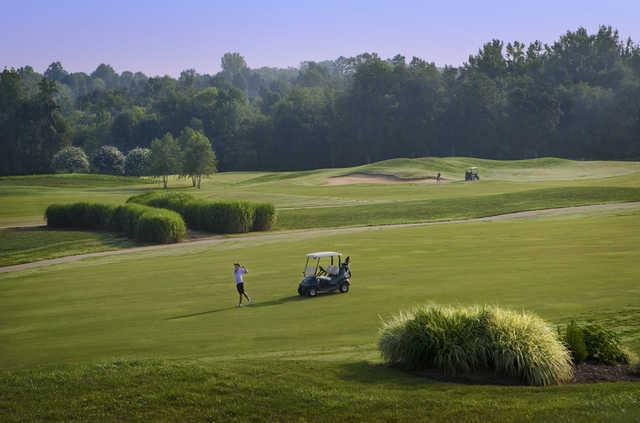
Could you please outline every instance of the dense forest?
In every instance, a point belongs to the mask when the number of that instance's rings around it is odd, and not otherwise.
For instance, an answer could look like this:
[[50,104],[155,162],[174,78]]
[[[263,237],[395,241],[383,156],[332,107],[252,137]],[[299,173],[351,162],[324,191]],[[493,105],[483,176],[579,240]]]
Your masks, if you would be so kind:
[[178,77],[149,77],[141,73],[118,72],[104,63],[90,74],[66,71],[60,62],[52,63],[42,75],[29,66],[3,70],[0,79],[0,175],[51,172],[53,156],[65,146],[80,147],[90,159],[103,151],[102,146],[113,146],[125,153],[169,136],[205,139],[211,143],[220,170],[279,169],[305,169],[353,165],[395,157],[441,156],[469,156],[500,159],[515,159],[552,156],[580,159],[640,159],[640,45],[622,39],[614,28],[602,26],[594,35],[582,28],[568,32],[552,44],[492,41],[485,44],[460,67],[437,67],[434,63],[415,57],[409,61],[401,55],[386,60],[372,53],[322,62],[303,62],[299,68],[248,68],[240,53],[226,53],[221,61],[221,71],[212,76],[185,69]]

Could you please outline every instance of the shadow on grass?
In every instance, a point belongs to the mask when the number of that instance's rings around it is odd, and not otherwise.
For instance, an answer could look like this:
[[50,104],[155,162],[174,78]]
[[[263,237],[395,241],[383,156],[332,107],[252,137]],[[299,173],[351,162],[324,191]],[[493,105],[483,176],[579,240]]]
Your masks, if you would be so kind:
[[212,314],[224,311],[232,310],[237,307],[234,306],[230,306],[232,307],[227,307],[223,308],[210,310],[206,311],[187,314],[170,317],[165,320],[174,320],[193,317],[196,317],[205,315]]
[[269,307],[272,306],[280,305],[292,302],[303,301],[305,298],[298,295],[294,295],[292,296],[284,297],[277,299],[272,300],[263,302],[258,301],[250,305],[251,308]]
[[428,378],[418,377],[414,374],[390,367],[381,363],[373,363],[366,361],[355,361],[341,364],[341,372],[339,376],[342,380],[367,384],[386,385],[392,384],[398,387],[409,389],[413,389],[417,386],[432,383],[436,383],[436,381]]
[[[255,302],[246,307],[255,308],[267,307],[279,305],[302,300],[305,298],[296,295],[281,298],[269,301],[261,302]],[[174,320],[193,317],[196,317],[235,309],[238,306],[231,306],[222,308],[199,312],[193,313],[170,317],[165,320]]]
[[487,370],[480,370],[469,374],[448,375],[437,369],[429,369],[418,371],[409,371],[388,366],[382,363],[372,363],[364,361],[345,363],[341,366],[343,370],[341,376],[343,380],[369,384],[393,384],[399,387],[414,388],[419,385],[445,383],[467,385],[500,386],[523,386],[517,378],[499,375]]

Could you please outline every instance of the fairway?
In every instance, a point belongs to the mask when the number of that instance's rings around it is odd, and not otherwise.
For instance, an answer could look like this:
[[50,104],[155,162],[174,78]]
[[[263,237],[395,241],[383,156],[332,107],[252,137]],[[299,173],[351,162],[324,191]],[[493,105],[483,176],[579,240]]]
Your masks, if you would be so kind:
[[[252,242],[248,248],[241,242],[209,247],[196,247],[86,260],[82,262],[0,276],[3,289],[0,302],[3,368],[26,367],[47,363],[86,362],[115,358],[156,357],[222,358],[291,355],[357,348],[375,357],[374,343],[380,317],[416,304],[432,302],[448,304],[490,303],[531,310],[556,323],[572,319],[605,321],[623,333],[630,346],[639,349],[640,341],[632,327],[638,324],[640,295],[635,283],[640,270],[636,258],[640,252],[639,212],[626,210],[618,215],[571,216],[520,221],[477,223],[373,231],[339,237],[313,237],[302,241]],[[305,251],[338,249],[353,257],[354,287],[348,295],[326,295],[310,301],[295,295]],[[249,291],[258,301],[252,308],[234,309],[234,293],[228,264],[239,260],[251,268]]]

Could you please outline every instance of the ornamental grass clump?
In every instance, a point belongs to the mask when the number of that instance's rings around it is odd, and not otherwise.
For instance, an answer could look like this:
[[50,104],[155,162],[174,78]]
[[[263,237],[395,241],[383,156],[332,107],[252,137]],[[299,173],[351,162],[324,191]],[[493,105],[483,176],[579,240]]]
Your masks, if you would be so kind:
[[127,204],[136,204],[172,210],[181,214],[188,228],[192,229],[221,234],[232,233],[243,233],[251,231],[263,231],[270,230],[276,221],[276,209],[271,203],[256,203],[244,201],[214,201],[198,199],[187,193],[151,192],[131,197],[127,200]]
[[385,361],[390,364],[411,370],[438,369],[449,375],[470,374],[489,371],[498,376],[512,377],[528,385],[550,385],[569,381],[572,376],[571,356],[560,340],[556,332],[542,319],[530,313],[506,310],[496,307],[446,307],[433,305],[418,308],[409,312],[403,312],[383,324],[380,335],[379,348]]
[[68,204],[52,204],[46,210],[45,215],[48,227],[110,230],[116,232],[121,232],[130,237],[142,242],[163,243],[177,242],[183,239],[186,233],[185,224],[180,214],[169,210],[145,206],[138,204],[127,204],[118,206],[96,203],[87,203],[81,202]]
[[98,203],[80,202],[67,204],[53,204],[47,207],[45,214],[45,218],[49,227],[65,228],[94,229],[107,230],[110,226],[112,217],[116,207],[111,205]]

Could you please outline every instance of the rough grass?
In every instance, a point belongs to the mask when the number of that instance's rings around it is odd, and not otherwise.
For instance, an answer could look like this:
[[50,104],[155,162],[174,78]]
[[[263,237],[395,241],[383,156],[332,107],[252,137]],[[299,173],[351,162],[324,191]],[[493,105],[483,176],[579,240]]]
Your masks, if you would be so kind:
[[14,228],[0,229],[0,266],[6,266],[72,255],[126,248],[136,244],[131,241],[114,234],[102,232],[71,230],[51,230],[44,227],[29,227],[25,228]]
[[113,361],[92,365],[0,372],[0,385],[4,387],[0,400],[0,418],[5,422],[31,422],[54,421],[77,422],[95,421],[108,422],[138,421],[223,422],[262,422],[447,421],[589,421],[630,422],[640,420],[640,409],[637,405],[637,385],[630,383],[576,385],[543,388],[463,385],[431,381],[361,360],[329,362],[313,360],[262,360],[221,361],[209,364],[169,361]]
[[452,375],[491,371],[500,376],[509,377],[529,385],[553,385],[569,381],[573,375],[570,354],[552,327],[536,315],[524,312],[516,312],[495,307],[447,307],[432,305],[404,312],[385,322],[381,330],[378,344],[383,357],[388,363],[412,370],[435,368]]

